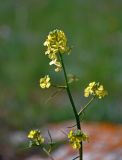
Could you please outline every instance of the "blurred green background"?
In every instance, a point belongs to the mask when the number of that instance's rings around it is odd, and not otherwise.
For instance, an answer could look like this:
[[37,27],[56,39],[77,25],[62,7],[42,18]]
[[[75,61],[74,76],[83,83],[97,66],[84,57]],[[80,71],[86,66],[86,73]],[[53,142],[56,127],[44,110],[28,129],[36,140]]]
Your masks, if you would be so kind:
[[109,95],[105,99],[94,101],[85,116],[86,116],[84,120],[91,121],[107,121],[122,123],[122,88],[122,37],[122,0],[104,0],[100,1],[94,0],[72,0],[68,1],[64,0],[59,1],[55,0],[1,0],[0,3],[0,123],[0,127],[3,128],[18,130],[27,130],[34,127],[46,126],[46,123],[66,120],[74,118],[70,104],[65,92],[64,90],[55,97],[47,102],[49,96],[53,94],[56,90],[52,89],[46,90],[41,90],[39,86],[39,78],[49,73],[55,83],[63,83],[63,77],[62,73],[55,73],[53,67],[48,67],[49,60],[44,54],[45,50],[43,44],[49,31],[57,28],[63,30],[67,35],[69,44],[74,47],[70,55],[70,56],[65,55],[65,62],[68,73],[72,73],[79,77],[79,81],[72,84],[71,87],[74,98],[79,110],[81,105],[85,104],[88,100],[83,97],[83,91],[84,89],[90,81],[98,81],[102,83],[108,91]]

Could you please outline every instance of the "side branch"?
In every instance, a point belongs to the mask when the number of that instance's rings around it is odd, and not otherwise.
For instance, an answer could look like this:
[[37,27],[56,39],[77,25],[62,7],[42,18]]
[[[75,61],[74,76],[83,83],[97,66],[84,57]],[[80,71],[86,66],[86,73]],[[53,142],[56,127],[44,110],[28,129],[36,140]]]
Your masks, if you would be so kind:
[[80,110],[78,114],[79,116],[86,110],[89,105],[94,99],[96,97],[92,97],[92,99]]

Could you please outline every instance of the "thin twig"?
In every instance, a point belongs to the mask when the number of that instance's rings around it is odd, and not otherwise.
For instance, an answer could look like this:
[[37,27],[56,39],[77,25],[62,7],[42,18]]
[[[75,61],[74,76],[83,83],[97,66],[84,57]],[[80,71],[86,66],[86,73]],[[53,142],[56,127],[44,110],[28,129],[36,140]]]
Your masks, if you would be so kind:
[[48,129],[48,133],[50,140],[50,144],[49,142],[50,146],[50,147],[48,151],[50,153],[52,149],[53,141],[49,130]]
[[74,160],[80,157],[81,156],[78,156],[72,159],[73,160]]
[[80,120],[81,121],[83,121],[85,113],[83,112],[82,111],[82,116]]
[[64,89],[65,88],[60,88],[54,92],[46,101],[45,103],[47,103],[53,98],[56,96],[58,96],[56,95]]
[[65,133],[62,129],[61,131],[67,138],[67,133]]
[[66,86],[62,85],[56,85],[52,84],[51,86],[57,88],[67,89],[66,88]]
[[53,141],[49,130],[48,129],[48,134],[50,138],[50,142],[52,143]]
[[86,110],[89,105],[93,100],[95,97],[92,97],[90,101],[80,110],[78,114],[79,116]]
[[75,125],[67,127],[68,128],[72,128],[77,126],[77,124],[75,124]]

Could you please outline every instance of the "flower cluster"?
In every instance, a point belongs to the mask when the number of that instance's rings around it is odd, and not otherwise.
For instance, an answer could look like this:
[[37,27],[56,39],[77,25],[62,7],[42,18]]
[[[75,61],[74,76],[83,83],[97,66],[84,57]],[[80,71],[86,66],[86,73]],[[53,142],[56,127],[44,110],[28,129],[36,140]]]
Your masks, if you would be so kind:
[[45,45],[47,47],[47,51],[45,53],[51,61],[49,64],[51,65],[55,65],[56,67],[55,71],[57,71],[55,72],[61,71],[62,67],[62,66],[59,60],[58,59],[58,53],[64,53],[69,52],[69,47],[67,47],[67,39],[64,32],[60,30],[56,29],[52,31],[51,31],[47,37],[46,41],[44,43],[44,47]]
[[45,88],[49,88],[51,85],[50,79],[49,75],[48,75],[44,76],[44,77],[40,79],[40,87],[44,89]]
[[101,86],[100,83],[92,82],[91,83],[90,82],[88,86],[84,91],[84,95],[85,97],[89,97],[89,95],[97,96],[99,99],[103,98],[106,94],[107,96],[107,92],[104,88],[102,84]]
[[69,141],[74,149],[79,149],[81,146],[81,142],[84,141],[88,140],[88,136],[82,132],[80,131],[82,130],[74,130],[76,131],[71,130],[68,135]]
[[39,130],[31,130],[28,135],[28,137],[31,141],[30,140],[31,144],[30,142],[30,147],[33,145],[40,145],[44,143],[44,139],[41,135]]

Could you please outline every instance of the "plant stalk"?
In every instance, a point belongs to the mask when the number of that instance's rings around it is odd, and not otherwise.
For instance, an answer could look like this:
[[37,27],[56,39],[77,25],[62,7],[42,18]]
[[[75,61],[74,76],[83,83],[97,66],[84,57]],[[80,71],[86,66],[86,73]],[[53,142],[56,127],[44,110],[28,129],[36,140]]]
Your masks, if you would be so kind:
[[[63,60],[63,58],[61,54],[62,53],[59,53],[62,66],[64,74],[66,86],[68,86],[66,88],[68,96],[69,96],[69,99],[71,103],[75,118],[76,119],[77,129],[81,130],[80,121],[78,113],[75,106],[74,101],[71,94],[70,87],[69,87],[67,75],[65,67]],[[79,150],[79,156],[80,160],[83,160],[83,145],[81,141],[80,145],[81,143],[81,146]]]

